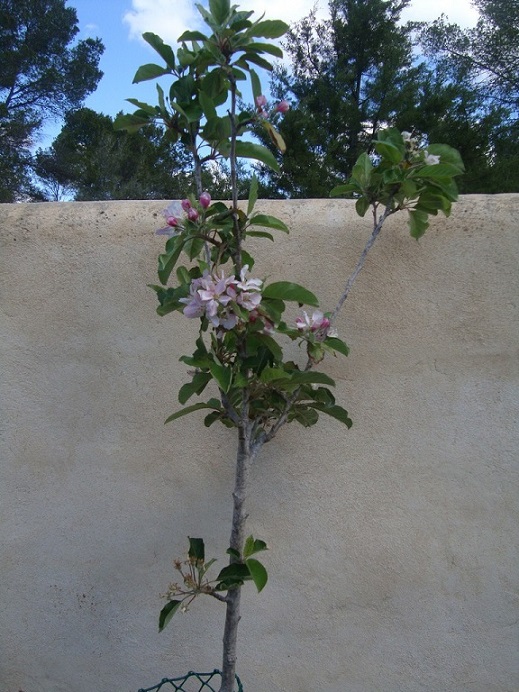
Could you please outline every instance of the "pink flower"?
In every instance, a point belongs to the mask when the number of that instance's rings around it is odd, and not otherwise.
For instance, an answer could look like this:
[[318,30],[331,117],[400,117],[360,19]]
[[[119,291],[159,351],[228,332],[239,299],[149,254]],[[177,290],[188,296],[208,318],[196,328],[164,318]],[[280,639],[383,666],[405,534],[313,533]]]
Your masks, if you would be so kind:
[[177,202],[172,202],[167,208],[162,211],[162,215],[163,215],[166,221],[167,226],[156,231],[156,235],[166,235],[171,237],[177,234],[171,228],[176,228],[179,224],[178,216],[182,213],[181,205]]
[[265,95],[260,95],[255,98],[255,102],[258,109],[263,109],[263,108],[267,103],[267,99]]
[[183,199],[181,202],[181,206],[184,211],[187,212],[188,212],[191,207],[191,201],[190,203],[189,199]]
[[255,311],[261,301],[261,289],[262,281],[258,279],[244,279],[248,269],[247,264],[240,273],[240,282],[233,276],[225,277],[223,269],[220,276],[213,276],[206,270],[203,276],[191,282],[190,296],[179,300],[187,305],[183,310],[184,315],[190,318],[206,316],[214,327],[226,330],[234,328],[238,322],[238,318],[233,309],[234,303],[251,312]]
[[189,220],[194,221],[195,221],[199,218],[199,214],[197,210],[193,208],[190,208],[187,212],[187,216]]
[[211,202],[211,198],[210,194],[206,191],[204,191],[200,196],[199,201],[201,205],[204,209],[206,209],[210,206]]
[[299,330],[304,331],[309,331],[313,333],[319,331],[328,329],[330,325],[330,321],[321,311],[315,310],[310,318],[307,313],[303,310],[303,317],[296,318],[296,325]]
[[276,105],[276,111],[284,114],[285,113],[289,110],[290,106],[288,102],[289,101],[283,100]]

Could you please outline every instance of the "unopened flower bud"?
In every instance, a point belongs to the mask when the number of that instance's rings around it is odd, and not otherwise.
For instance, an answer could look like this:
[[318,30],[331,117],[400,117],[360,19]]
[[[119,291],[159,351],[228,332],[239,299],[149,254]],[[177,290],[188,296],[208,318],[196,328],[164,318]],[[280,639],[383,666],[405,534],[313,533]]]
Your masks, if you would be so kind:
[[177,218],[173,216],[169,216],[168,218],[167,216],[166,222],[168,226],[175,227],[178,225],[178,220]]
[[206,209],[210,206],[211,202],[211,198],[210,194],[206,191],[204,191],[200,196],[199,201],[201,206],[205,209]]
[[265,95],[260,95],[255,98],[255,100],[256,106],[260,109],[262,109],[267,103],[267,99]]
[[199,218],[199,214],[197,210],[193,208],[189,208],[187,211],[187,216],[189,220],[194,221],[195,221]]
[[290,106],[288,102],[289,101],[283,100],[276,105],[276,111],[284,114],[285,113],[289,110]]
[[183,199],[181,202],[182,209],[186,212],[191,208],[191,204],[189,200],[187,199]]

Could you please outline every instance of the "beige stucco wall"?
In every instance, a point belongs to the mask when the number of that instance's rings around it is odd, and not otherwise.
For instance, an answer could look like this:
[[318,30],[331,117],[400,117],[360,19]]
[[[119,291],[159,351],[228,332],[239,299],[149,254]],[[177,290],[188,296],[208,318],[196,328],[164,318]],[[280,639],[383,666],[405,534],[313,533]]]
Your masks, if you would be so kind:
[[[519,195],[462,197],[450,219],[437,218],[419,244],[409,237],[403,217],[392,219],[373,250],[340,319],[339,330],[352,349],[349,359],[328,359],[325,369],[338,380],[337,399],[350,410],[355,426],[349,431],[329,418],[314,428],[287,427],[262,453],[253,471],[249,527],[272,547],[265,559],[271,579],[261,596],[247,586],[238,668],[247,692],[518,692],[517,523]],[[222,558],[228,539],[234,446],[232,431],[205,428],[197,414],[165,428],[162,420],[177,407],[176,392],[187,376],[178,356],[189,351],[196,324],[177,315],[158,318],[150,289],[162,241],[153,235],[161,202],[1,205],[2,442],[0,686],[1,692],[134,692],[167,676],[219,667],[223,609],[218,602],[199,603],[159,636],[157,621],[173,558],[184,554],[188,535],[205,536],[208,553]],[[369,233],[369,219],[357,221],[350,201],[261,202],[261,209],[284,218],[293,230],[273,245],[265,241],[255,274],[297,280],[318,293],[326,310],[331,308]]]

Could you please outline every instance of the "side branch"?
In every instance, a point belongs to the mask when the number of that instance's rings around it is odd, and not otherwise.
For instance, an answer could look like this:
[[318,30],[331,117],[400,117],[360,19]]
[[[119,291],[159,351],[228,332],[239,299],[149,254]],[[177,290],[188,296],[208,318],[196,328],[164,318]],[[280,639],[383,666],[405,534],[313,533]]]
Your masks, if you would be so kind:
[[330,325],[329,330],[336,320],[341,309],[348,296],[351,289],[358,275],[362,269],[368,254],[376,239],[380,233],[386,218],[395,212],[392,209],[392,199],[390,199],[386,206],[383,214],[377,222],[377,218],[376,205],[373,210],[374,222],[374,227],[371,235],[359,258],[354,270],[346,282],[344,290],[330,318]]
[[[330,324],[322,338],[324,339],[335,321],[357,277],[364,265],[366,258],[376,239],[380,233],[386,219],[396,210],[392,209],[392,197],[387,203],[384,212],[381,217],[377,220],[377,208],[375,204],[373,209],[374,225],[372,233],[364,248],[353,272],[347,280],[343,293],[342,293],[330,319]],[[290,411],[301,391],[298,387],[286,401],[283,411],[278,419],[272,426],[269,431],[260,435],[254,443],[255,452],[257,451],[267,442],[273,439],[281,427],[287,422]],[[310,370],[314,363],[310,357],[304,371]]]

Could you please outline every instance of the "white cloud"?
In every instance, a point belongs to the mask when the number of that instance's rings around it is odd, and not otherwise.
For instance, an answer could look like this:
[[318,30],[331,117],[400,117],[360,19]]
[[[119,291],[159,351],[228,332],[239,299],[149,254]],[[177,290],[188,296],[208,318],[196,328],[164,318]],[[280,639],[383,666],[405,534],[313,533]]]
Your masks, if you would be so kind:
[[123,17],[123,22],[128,25],[130,38],[139,40],[144,32],[152,32],[158,34],[166,43],[172,43],[187,29],[200,28],[199,14],[192,0],[132,0],[132,9],[126,12]]
[[[196,7],[194,0],[132,0],[132,7],[123,15],[123,22],[128,25],[130,38],[139,39],[144,32],[153,32],[159,35],[166,43],[174,43],[179,36],[187,29],[195,29],[204,31],[205,25]],[[265,19],[281,19],[288,23],[297,21],[308,14],[315,4],[315,0],[290,0],[280,6],[279,0],[247,0],[237,3],[241,9],[252,10],[256,13],[251,19],[258,19],[265,12]],[[320,0],[318,10],[318,18],[324,18],[327,14],[327,0]],[[208,3],[205,1],[200,3],[207,7]]]
[[[124,14],[123,21],[128,25],[130,38],[140,38],[143,32],[150,31],[156,33],[169,43],[173,43],[186,29],[195,29],[204,30],[205,26],[195,6],[195,0],[132,0],[132,8]],[[403,21],[414,20],[432,21],[445,13],[450,21],[465,27],[474,25],[479,15],[469,0],[458,0],[454,3],[450,0],[413,0],[410,6],[404,10],[402,17]],[[264,13],[267,19],[281,19],[290,24],[299,20],[308,14],[316,4],[315,0],[286,0],[282,3],[277,0],[238,0],[239,9],[254,10],[256,19]],[[328,16],[328,0],[317,0],[317,18],[322,19]],[[207,6],[208,2],[204,1],[203,5]]]
[[450,23],[455,23],[465,28],[470,27],[475,25],[479,15],[477,10],[473,6],[470,0],[442,0],[414,0],[402,13],[402,19],[404,22],[409,21],[432,21],[440,17],[441,14],[445,14]]

